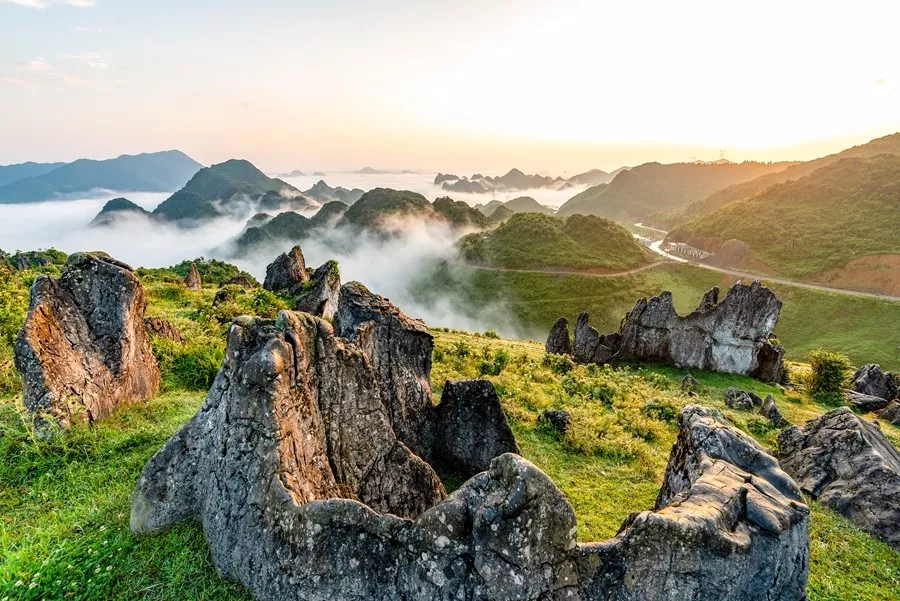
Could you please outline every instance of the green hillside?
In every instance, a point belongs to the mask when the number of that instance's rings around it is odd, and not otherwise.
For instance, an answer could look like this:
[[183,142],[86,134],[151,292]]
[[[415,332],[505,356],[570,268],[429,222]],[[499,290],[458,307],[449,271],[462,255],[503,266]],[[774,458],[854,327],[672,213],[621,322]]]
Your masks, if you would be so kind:
[[311,233],[317,226],[316,222],[291,210],[280,214],[262,224],[246,228],[232,243],[233,250],[231,254],[238,256],[260,245],[272,246],[299,243]]
[[805,177],[780,184],[750,198],[733,202],[711,213],[679,226],[668,235],[670,240],[685,241],[714,252],[724,240],[738,239],[748,243],[754,256],[780,273],[799,278],[844,265],[853,258],[876,253],[900,253],[900,170],[900,155],[880,155],[875,157],[844,159],[824,167]]
[[619,221],[645,219],[658,212],[679,209],[704,198],[714,191],[733,184],[755,178],[763,174],[785,169],[788,163],[771,163],[746,162],[717,164],[701,163],[681,163],[673,164],[647,163],[621,172],[609,183],[592,187],[576,195],[560,207],[558,214],[563,215],[579,213],[600,215]]
[[810,161],[792,165],[783,170],[763,175],[755,179],[718,190],[706,198],[690,205],[676,218],[679,223],[707,214],[733,201],[744,199],[762,192],[774,185],[806,176],[821,168],[845,158],[866,158],[882,154],[900,154],[900,133],[895,133],[845,150],[841,152]]
[[459,228],[485,228],[490,226],[494,221],[463,201],[455,201],[449,197],[443,197],[435,200],[432,206],[435,212],[441,216],[453,226]]
[[626,229],[606,219],[595,216],[574,215],[564,218],[536,213],[517,213],[489,233],[475,233],[464,237],[457,244],[461,257],[469,263],[519,269],[552,267],[578,269],[604,269],[621,270],[637,267],[648,262],[647,253]]
[[339,225],[372,230],[376,230],[383,226],[389,218],[418,217],[430,215],[433,210],[431,204],[423,195],[409,191],[403,191],[386,188],[375,188],[362,195],[358,201],[351,205],[339,222]]
[[114,223],[116,216],[127,214],[141,215],[148,216],[150,213],[135,203],[125,198],[120,197],[108,201],[97,215],[89,224],[91,226],[102,226],[111,225]]

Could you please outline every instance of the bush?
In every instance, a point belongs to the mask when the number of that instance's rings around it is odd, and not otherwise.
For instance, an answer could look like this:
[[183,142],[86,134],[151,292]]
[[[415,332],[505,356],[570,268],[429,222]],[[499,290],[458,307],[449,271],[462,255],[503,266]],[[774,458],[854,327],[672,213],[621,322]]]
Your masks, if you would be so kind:
[[[492,358],[487,358],[483,359],[479,366],[479,372],[481,376],[498,376],[509,363],[510,361],[510,357],[507,351],[503,349],[501,349],[494,353]],[[490,349],[485,349],[488,354]]]
[[498,333],[496,331],[492,330],[486,330],[483,335],[485,338],[494,339],[499,339],[500,337]]
[[556,374],[561,375],[568,373],[574,369],[575,365],[572,359],[567,355],[558,355],[548,353],[543,356],[542,361],[542,365],[551,369],[552,372]]
[[809,391],[812,396],[821,401],[833,404],[840,403],[842,398],[842,389],[844,388],[851,369],[850,361],[847,356],[822,349],[809,352],[809,361],[811,369],[809,384]]

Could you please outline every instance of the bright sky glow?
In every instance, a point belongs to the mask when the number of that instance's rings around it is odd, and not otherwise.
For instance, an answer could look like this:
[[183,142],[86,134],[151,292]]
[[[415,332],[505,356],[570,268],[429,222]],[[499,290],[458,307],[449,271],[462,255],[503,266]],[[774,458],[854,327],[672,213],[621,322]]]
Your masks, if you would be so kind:
[[512,167],[558,173],[644,162],[718,158],[720,148],[733,160],[812,158],[900,130],[900,47],[897,40],[900,2],[857,0],[851,4],[801,0],[730,2],[697,0],[627,2],[510,0],[325,2],[220,0],[216,2],[109,0],[0,0],[0,164],[32,160],[69,160],[82,156],[104,158],[126,152],[179,148],[205,163],[243,156],[267,170],[351,169],[367,165],[385,168],[500,171]]

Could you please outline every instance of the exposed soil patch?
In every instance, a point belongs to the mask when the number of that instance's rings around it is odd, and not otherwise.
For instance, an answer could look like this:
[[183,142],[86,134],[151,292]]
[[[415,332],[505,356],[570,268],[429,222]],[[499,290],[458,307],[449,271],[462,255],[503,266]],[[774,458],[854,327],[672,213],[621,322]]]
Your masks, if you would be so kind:
[[809,281],[826,284],[830,286],[896,296],[900,295],[900,254],[878,254],[861,257],[853,260],[842,267],[830,269],[816,275],[810,276]]

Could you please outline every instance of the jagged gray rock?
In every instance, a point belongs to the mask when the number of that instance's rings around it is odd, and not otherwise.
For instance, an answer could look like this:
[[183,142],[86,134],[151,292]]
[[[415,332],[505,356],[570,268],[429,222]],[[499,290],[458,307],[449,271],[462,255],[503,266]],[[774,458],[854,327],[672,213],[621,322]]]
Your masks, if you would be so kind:
[[763,399],[751,392],[742,390],[731,386],[726,392],[726,405],[730,408],[745,411],[753,411],[763,405]]
[[549,334],[545,346],[546,353],[571,355],[571,343],[568,325],[568,320],[564,317],[560,317],[555,323]]
[[[295,410],[290,423],[306,423],[290,438],[274,436],[285,416],[227,389],[226,378],[219,378],[203,410],[148,463],[134,493],[131,528],[137,532],[153,531],[179,521],[199,518],[216,567],[223,576],[243,582],[260,601],[289,599],[306,601],[384,599],[426,600],[445,599],[530,601],[564,599],[711,601],[720,599],[782,601],[804,599],[808,567],[808,511],[796,486],[755,442],[696,407],[685,408],[679,419],[680,433],[666,472],[664,489],[655,510],[632,514],[616,537],[603,543],[576,545],[575,515],[564,496],[538,468],[513,453],[494,458],[489,470],[470,479],[455,493],[413,521],[375,512],[356,501],[330,497],[338,488],[321,479],[329,464],[312,460],[325,454],[325,445],[307,446],[304,454],[281,452],[279,445],[311,440],[302,434],[316,431],[314,414]],[[226,370],[296,363],[291,349],[282,363],[232,354],[236,344],[230,342]],[[260,383],[266,386],[285,386],[268,371]],[[217,396],[227,401],[225,408],[210,402]],[[242,327],[230,337],[251,334]]]
[[159,390],[160,372],[145,328],[144,317],[147,302],[143,288],[130,266],[105,256],[76,253],[70,256],[59,280],[42,274],[32,284],[29,311],[15,342],[15,362],[22,378],[24,404],[35,416],[35,423],[39,428],[49,422],[66,427],[79,420],[92,421],[108,416],[117,406],[147,399]]
[[433,414],[430,379],[432,363],[433,338],[422,320],[410,318],[386,298],[371,292],[359,282],[351,282],[341,287],[338,305],[333,322],[336,335],[358,342],[368,355],[377,374],[384,406],[388,408],[390,419],[398,438],[422,457],[429,458],[434,445]]
[[145,328],[148,334],[160,338],[171,340],[183,345],[186,341],[176,327],[169,321],[161,318],[148,316],[144,318]]
[[562,410],[545,410],[539,417],[539,421],[548,425],[560,434],[565,434],[568,428],[570,420],[570,415],[568,411]]
[[877,414],[880,418],[896,426],[900,427],[900,402],[892,401],[888,406],[878,411]]
[[865,394],[851,390],[844,390],[844,397],[848,404],[856,408],[861,412],[866,413],[881,410],[889,405],[890,400],[880,396],[876,396]]
[[184,285],[191,290],[202,290],[202,281],[196,263],[192,263],[189,272],[184,280]]
[[852,377],[850,388],[854,391],[865,395],[879,397],[891,401],[900,397],[900,376],[890,372],[884,372],[878,364],[866,364],[859,368]]
[[267,266],[263,287],[269,291],[290,290],[295,286],[306,282],[310,279],[300,245],[296,245],[289,251],[278,256],[272,263]]
[[781,303],[771,290],[756,281],[749,285],[737,282],[722,301],[718,302],[718,287],[707,292],[697,310],[684,317],[678,315],[674,309],[671,293],[667,291],[656,297],[640,299],[626,316],[618,333],[601,335],[590,325],[588,313],[580,314],[576,323],[572,349],[572,357],[579,363],[604,363],[614,360],[647,360],[675,366],[749,375],[765,381],[778,381],[782,378],[784,349],[770,340],[780,313]]
[[762,404],[759,411],[761,415],[769,419],[772,424],[777,428],[783,428],[792,424],[785,418],[783,416],[778,408],[772,395],[767,395]]
[[329,261],[317,268],[308,281],[295,285],[291,290],[291,294],[296,296],[294,310],[305,312],[330,320],[334,317],[337,310],[341,286],[338,263],[334,261]]
[[896,549],[900,550],[900,478],[900,453],[877,427],[857,416],[848,407],[841,407],[806,423],[802,428],[795,426],[783,431],[778,437],[781,465],[798,483],[804,491],[848,518],[861,528],[882,538]]
[[225,288],[221,288],[216,291],[212,304],[214,306],[233,301],[234,297],[232,293],[229,289]]
[[499,398],[492,383],[486,380],[467,380],[463,381],[446,381],[440,403],[437,408],[434,428],[435,442],[430,456],[442,466],[456,473],[468,476],[488,470],[492,459],[506,453],[519,453],[519,448],[501,406]]

